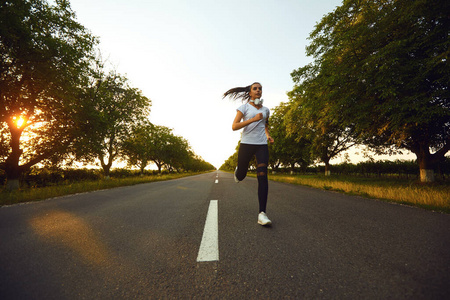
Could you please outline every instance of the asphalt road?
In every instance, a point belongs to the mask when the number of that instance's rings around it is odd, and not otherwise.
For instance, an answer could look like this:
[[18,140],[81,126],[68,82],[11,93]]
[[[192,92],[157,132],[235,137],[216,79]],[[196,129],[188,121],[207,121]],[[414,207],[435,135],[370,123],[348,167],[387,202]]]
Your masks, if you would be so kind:
[[[370,199],[275,182],[269,182],[268,216],[274,222],[272,227],[263,227],[257,224],[257,179],[248,178],[236,185],[230,173],[214,172],[170,181],[152,183],[50,199],[42,202],[10,206],[0,208],[0,299],[155,299],[159,298],[272,299],[288,298],[297,299],[448,299],[450,295],[450,215]],[[218,261],[196,262],[204,230],[210,200],[218,200]]]

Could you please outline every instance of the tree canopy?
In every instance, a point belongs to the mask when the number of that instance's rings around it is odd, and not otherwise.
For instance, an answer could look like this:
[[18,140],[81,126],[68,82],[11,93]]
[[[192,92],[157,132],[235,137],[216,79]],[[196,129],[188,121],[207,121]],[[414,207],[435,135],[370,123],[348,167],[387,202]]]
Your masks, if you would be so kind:
[[418,0],[414,1],[398,0],[345,0],[342,5],[324,17],[316,26],[310,37],[311,43],[307,48],[307,54],[314,58],[313,62],[294,71],[291,75],[296,85],[290,95],[294,110],[301,108],[300,114],[318,113],[310,121],[336,127],[344,133],[351,133],[351,137],[368,145],[378,152],[383,152],[391,146],[401,149],[406,149],[416,154],[420,167],[423,181],[433,180],[429,173],[435,163],[442,159],[450,149],[450,107],[448,86],[450,69],[448,65],[449,43],[448,35],[449,21],[447,13],[449,9],[448,1],[439,0],[435,1]]
[[[20,174],[42,160],[61,152],[72,143],[72,118],[77,102],[76,91],[87,74],[97,40],[89,31],[75,20],[75,16],[67,1],[58,1],[52,6],[45,1],[35,0],[15,0],[13,1],[1,1],[0,6],[0,129],[2,134],[0,168],[6,172],[9,184],[16,188]],[[28,140],[20,140],[24,132],[28,135]]]
[[88,86],[84,90],[80,97],[82,98],[81,103],[80,112],[77,124],[78,132],[78,136],[76,141],[75,154],[77,158],[90,162],[99,161],[107,177],[110,169],[115,158],[122,155],[123,144],[128,137],[130,132],[135,124],[139,124],[145,121],[150,112],[151,100],[142,95],[141,91],[130,86],[127,78],[113,71],[106,74],[100,73],[98,77]]
[[[124,156],[124,144],[134,126],[144,124],[149,116],[151,102],[139,89],[132,87],[127,78],[113,71],[107,73],[97,55],[98,39],[76,20],[75,14],[71,9],[68,1],[58,0],[49,2],[45,0],[12,0],[0,2],[0,168],[7,176],[7,189],[18,189],[20,176],[34,165],[48,161],[55,162],[71,157],[86,162],[99,161],[107,176],[115,158]],[[190,164],[194,167],[195,155],[187,148],[187,142],[180,137],[174,137],[171,143],[180,146],[170,159],[163,159],[168,168],[181,168],[180,161],[182,155],[191,158]]]
[[142,173],[150,163],[154,163],[157,167],[160,174],[163,167],[170,171],[174,169],[181,171],[205,171],[215,169],[213,166],[194,154],[186,140],[181,137],[174,135],[171,129],[164,126],[159,126],[146,122],[142,124],[136,124],[131,131],[128,138],[124,141],[124,147],[123,151],[127,161],[130,165],[138,167]]
[[275,143],[269,145],[270,155],[270,159],[269,163],[271,164],[272,168],[276,170],[280,166],[290,166],[292,170],[296,164],[306,167],[312,162],[310,153],[311,149],[310,147],[311,143],[309,139],[305,135],[291,134],[289,128],[287,128],[285,120],[290,108],[288,103],[282,103],[274,109],[271,115],[269,125],[270,134],[275,141]]

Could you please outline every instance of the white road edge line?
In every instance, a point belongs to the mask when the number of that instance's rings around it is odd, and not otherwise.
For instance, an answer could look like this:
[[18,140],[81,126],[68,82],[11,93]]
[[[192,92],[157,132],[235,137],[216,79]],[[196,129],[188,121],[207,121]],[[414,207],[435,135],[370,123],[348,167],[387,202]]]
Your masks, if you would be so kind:
[[216,261],[220,260],[219,259],[219,252],[218,245],[219,247],[218,238],[218,200],[211,200],[209,206],[204,229],[203,235],[198,254],[197,262]]

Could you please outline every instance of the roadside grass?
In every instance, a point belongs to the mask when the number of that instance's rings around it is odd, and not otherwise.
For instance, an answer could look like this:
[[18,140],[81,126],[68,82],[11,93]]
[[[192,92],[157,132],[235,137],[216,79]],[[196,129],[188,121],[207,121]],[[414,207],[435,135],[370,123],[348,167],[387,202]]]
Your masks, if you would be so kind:
[[55,197],[73,194],[125,186],[136,185],[136,184],[145,183],[175,179],[200,174],[204,172],[193,173],[195,172],[190,172],[188,173],[178,173],[162,175],[139,176],[122,178],[113,178],[90,181],[67,182],[63,184],[37,188],[25,188],[10,192],[2,190],[0,193],[0,206],[28,202],[37,201]]
[[308,186],[333,191],[394,202],[421,207],[427,209],[450,213],[450,185],[447,183],[442,183],[422,184],[415,181],[390,178],[367,178],[347,176],[300,175],[286,175],[270,174],[269,179],[275,181]]

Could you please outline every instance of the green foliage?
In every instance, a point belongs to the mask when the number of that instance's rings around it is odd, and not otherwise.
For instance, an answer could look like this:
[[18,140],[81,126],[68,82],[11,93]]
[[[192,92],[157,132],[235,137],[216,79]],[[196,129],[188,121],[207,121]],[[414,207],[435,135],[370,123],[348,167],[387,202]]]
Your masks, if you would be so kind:
[[215,169],[211,164],[207,163],[193,153],[187,141],[181,137],[174,135],[171,129],[163,126],[158,126],[147,122],[142,124],[138,124],[133,127],[128,137],[124,142],[123,149],[124,156],[130,165],[137,167],[143,172],[151,161],[156,164],[160,173],[163,167],[170,171],[176,170],[180,171],[184,170],[189,171],[203,171]]
[[[130,86],[127,78],[114,72],[105,73],[102,60],[95,56],[97,41],[84,26],[78,23],[68,1],[52,1],[50,5],[46,0],[16,0],[0,2],[0,175],[8,177],[7,184],[11,189],[18,188],[16,184],[24,172],[31,179],[30,168],[39,163],[48,167],[50,178],[45,177],[44,182],[52,182],[58,179],[61,171],[57,168],[63,161],[69,164],[75,160],[87,163],[100,162],[105,175],[109,174],[113,161],[124,156],[124,143],[128,138],[133,126],[144,124],[150,112],[151,101],[139,90]],[[193,155],[184,139],[172,136],[169,142],[173,147],[166,148],[155,160],[165,157],[162,161],[170,169],[181,169],[189,164],[203,169],[207,164]],[[131,165],[137,165],[136,157],[131,158]],[[141,160],[142,170],[148,162]],[[16,123],[19,118],[23,119],[22,123]],[[149,147],[154,150],[159,147]]]
[[[57,1],[53,6],[42,0],[17,0],[0,2],[0,131],[2,135],[0,145],[0,168],[6,172],[8,179],[17,180],[23,172],[42,160],[64,152],[73,140],[73,116],[78,105],[77,90],[81,83],[87,75],[96,39],[80,24],[75,21],[75,16],[66,1]],[[25,121],[20,125],[15,122],[21,117]],[[22,134],[26,134],[29,139],[21,140]]]
[[126,158],[129,165],[138,167],[141,171],[143,173],[148,164],[151,162],[154,157],[154,150],[155,138],[157,137],[157,133],[155,131],[155,126],[150,123],[144,123],[141,125],[133,126],[129,136],[125,140],[123,144],[123,153]]
[[[393,178],[391,177],[403,178],[418,179],[419,171],[419,167],[416,161],[412,160],[408,161],[402,160],[389,161],[391,160],[376,161],[370,160],[368,161],[360,162],[356,164],[350,163],[345,163],[337,164],[332,166],[332,174],[339,175],[349,175],[353,176],[374,178],[377,177],[382,177]],[[437,173],[437,177],[439,181],[447,182],[450,178],[450,158],[448,157],[433,170]],[[294,172],[301,174],[323,174],[325,167],[322,165],[316,165],[314,166],[310,166],[306,169],[295,168]],[[288,173],[292,170],[286,167],[278,169],[278,173]]]
[[275,141],[273,144],[269,144],[270,156],[270,164],[275,171],[280,166],[291,166],[292,168],[297,164],[306,167],[312,163],[312,160],[310,155],[311,147],[311,141],[299,132],[291,131],[291,128],[287,128],[286,116],[289,110],[288,104],[282,103],[274,109],[269,121],[270,127],[269,129],[271,134]]
[[[419,167],[415,161],[402,161],[398,160],[394,161],[384,160],[386,161],[372,161],[360,162],[356,164],[346,163],[339,164],[333,166],[333,174],[340,175],[351,175],[367,177],[389,177],[393,176],[410,178],[417,178],[419,171]],[[320,174],[322,167],[316,167],[315,170]],[[313,167],[308,170],[313,171]]]
[[175,170],[182,171],[184,164],[188,162],[191,152],[190,147],[188,141],[181,137],[172,134],[168,136],[168,138],[164,147],[165,151],[164,152],[164,163],[166,168],[171,171]]
[[144,122],[150,111],[151,101],[147,97],[143,96],[141,91],[130,86],[127,78],[113,72],[105,74],[100,70],[95,78],[94,77],[90,86],[86,87],[81,96],[82,100],[80,117],[77,121],[78,135],[74,149],[76,157],[86,162],[92,162],[99,161],[107,176],[114,160],[122,155],[125,140],[129,137],[129,133],[134,125]]
[[357,142],[361,141],[380,153],[393,146],[399,149],[407,149],[416,154],[421,169],[432,169],[432,165],[442,160],[444,156],[450,149],[450,108],[448,84],[449,76],[448,58],[450,42],[448,38],[449,19],[447,14],[450,5],[448,1],[403,0],[391,1],[379,0],[371,1],[347,0],[333,12],[324,17],[311,34],[311,43],[307,48],[307,54],[315,59],[312,63],[297,70],[291,74],[296,86],[290,93],[294,109],[292,121],[301,120],[300,124],[307,125],[313,132],[323,136],[330,132],[329,128],[338,128],[330,131],[336,135],[347,134]]
[[185,170],[193,172],[201,172],[215,170],[216,168],[211,164],[205,161],[200,157],[196,156],[192,152],[188,160],[184,166]]
[[222,165],[219,169],[221,170],[228,171],[234,171],[237,165],[238,151],[236,150],[234,154],[229,157]]

